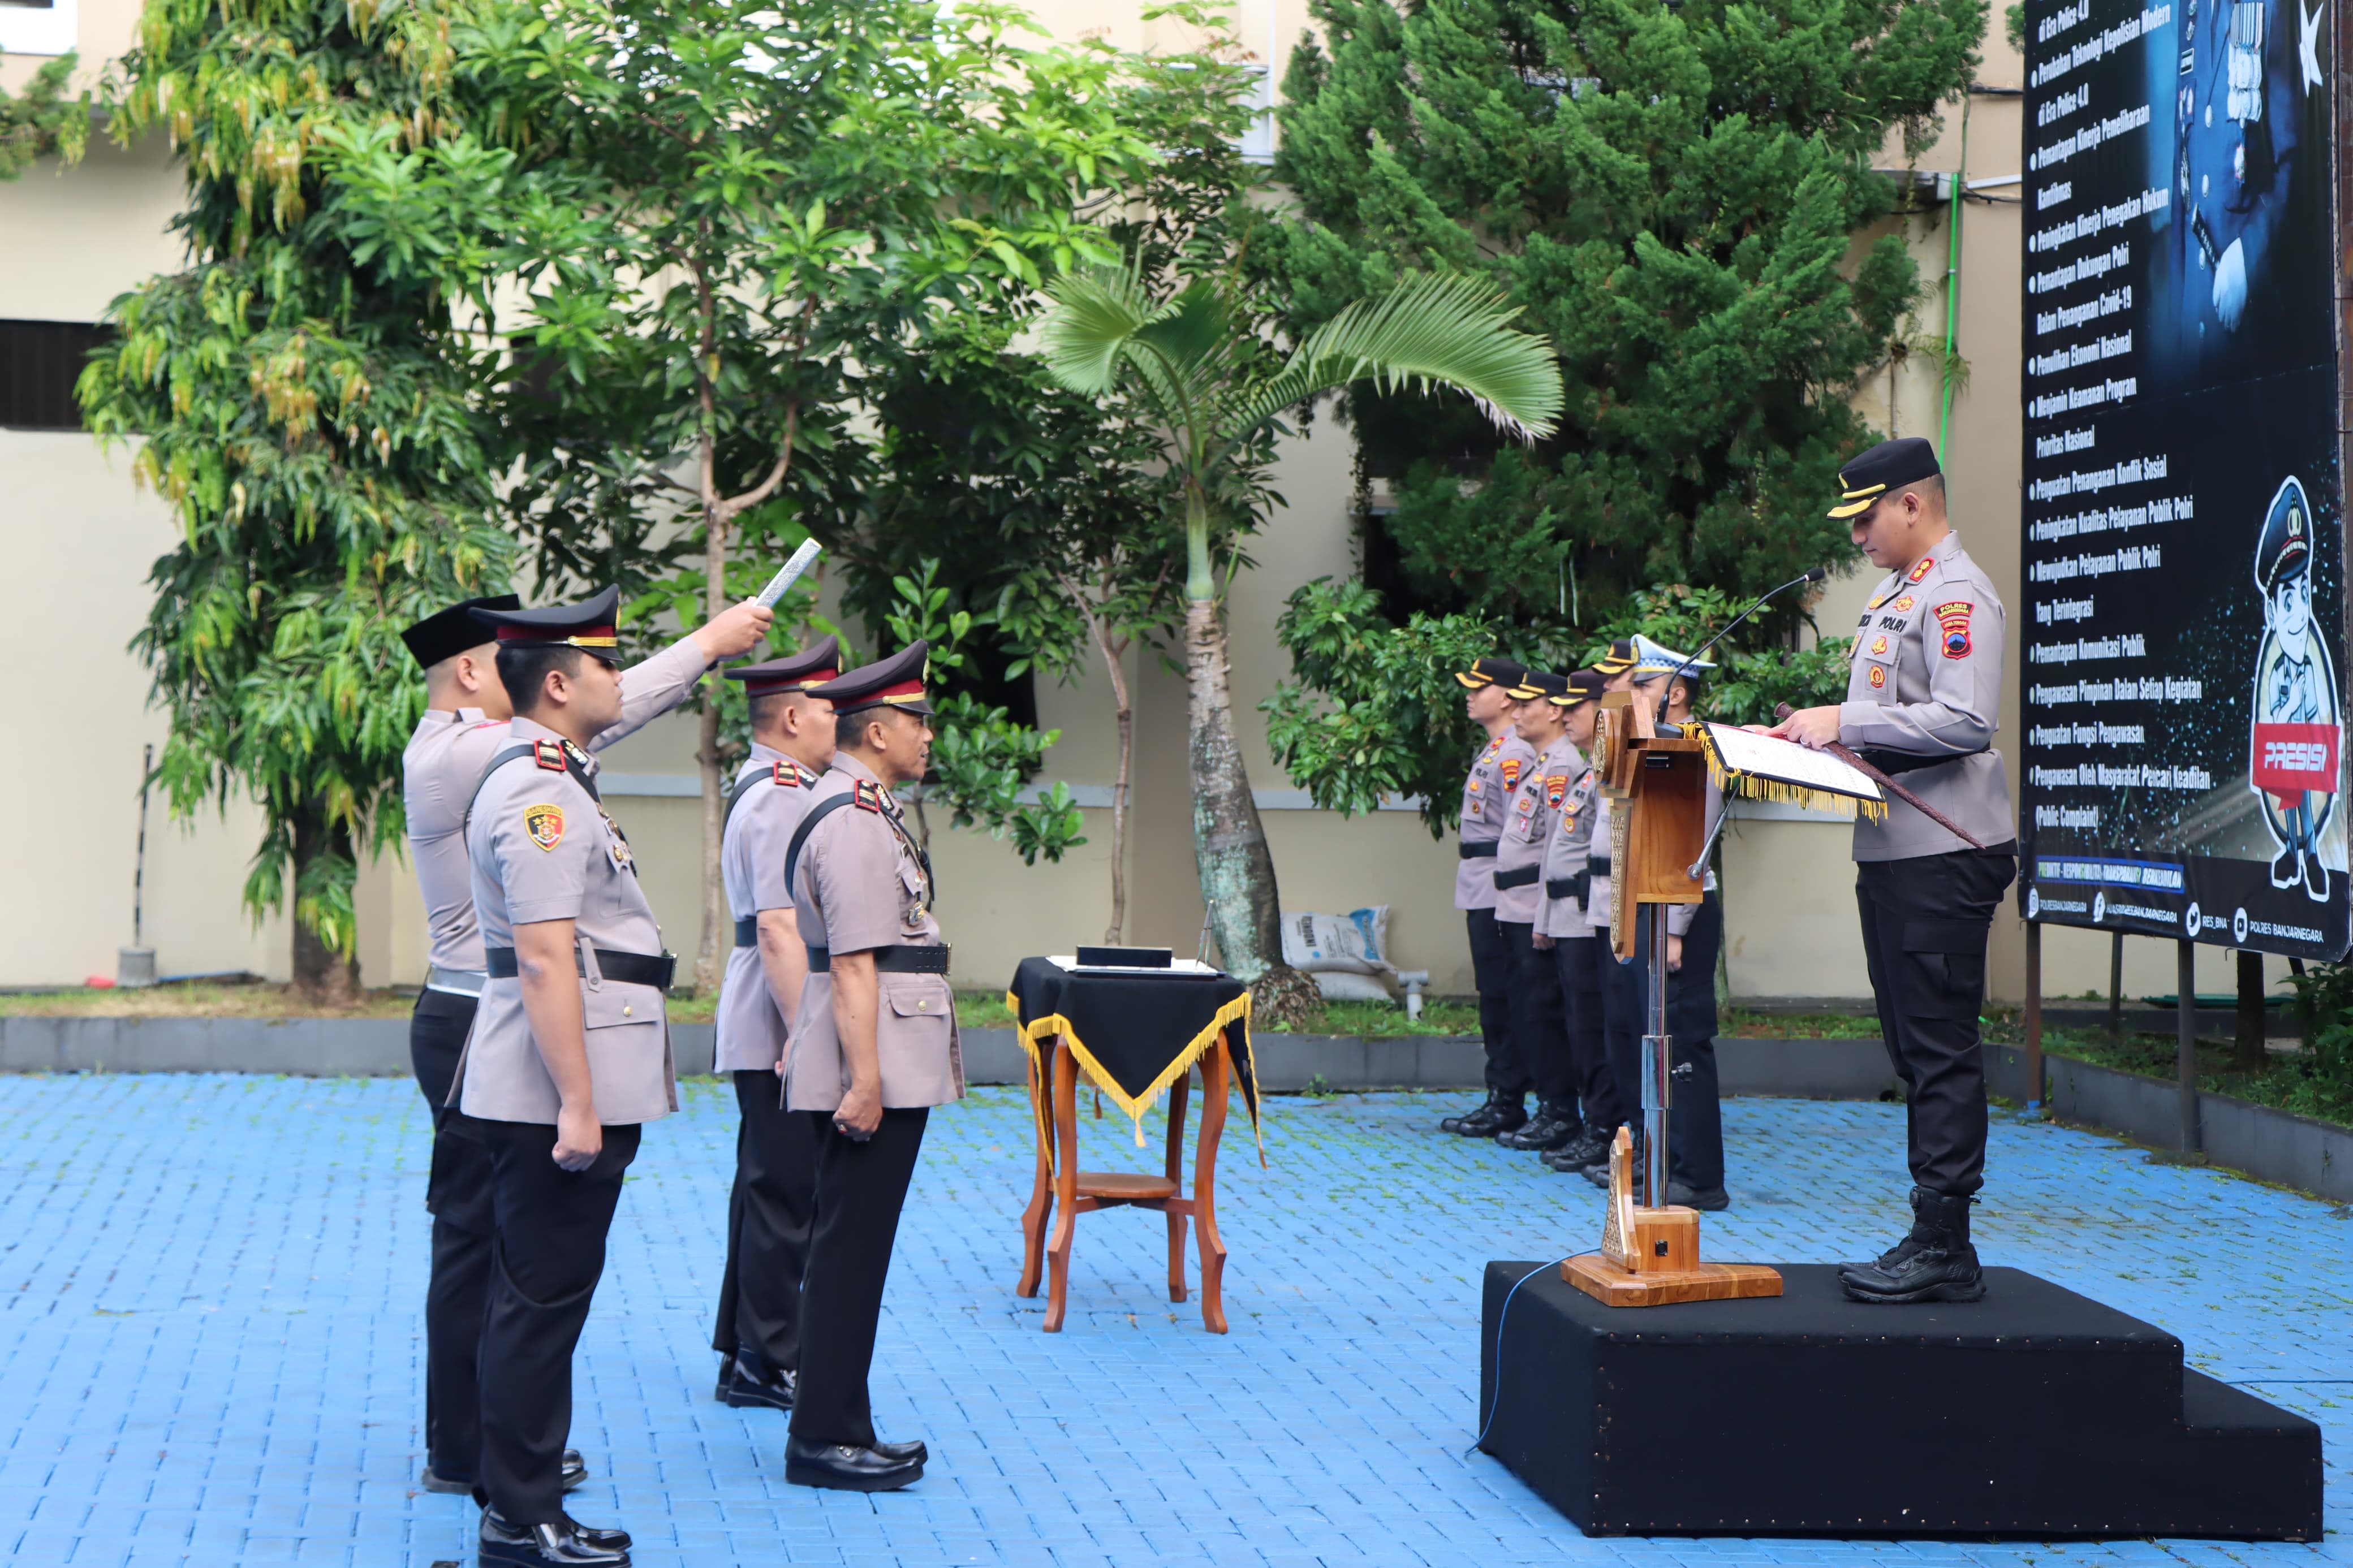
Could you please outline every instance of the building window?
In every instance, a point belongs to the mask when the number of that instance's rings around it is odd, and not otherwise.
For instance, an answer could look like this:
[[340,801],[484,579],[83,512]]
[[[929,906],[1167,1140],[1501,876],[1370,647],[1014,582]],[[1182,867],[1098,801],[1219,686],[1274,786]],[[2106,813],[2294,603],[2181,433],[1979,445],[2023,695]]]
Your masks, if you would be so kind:
[[90,352],[111,338],[112,328],[83,323],[0,320],[0,427],[37,430],[80,430],[83,426],[73,387]]
[[75,50],[78,18],[78,0],[0,0],[0,52],[38,56],[59,56]]

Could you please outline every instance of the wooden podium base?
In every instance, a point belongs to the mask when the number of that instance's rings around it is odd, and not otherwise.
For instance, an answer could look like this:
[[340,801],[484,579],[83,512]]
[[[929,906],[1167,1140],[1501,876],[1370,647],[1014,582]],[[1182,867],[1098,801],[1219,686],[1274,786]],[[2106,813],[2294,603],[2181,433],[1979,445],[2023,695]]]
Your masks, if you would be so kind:
[[1646,1274],[1631,1274],[1605,1258],[1588,1254],[1567,1260],[1561,1265],[1561,1276],[1569,1284],[1604,1304],[1614,1307],[1647,1307],[1694,1301],[1781,1296],[1784,1286],[1778,1271],[1767,1266],[1702,1264],[1696,1268]]
[[1783,1289],[1781,1275],[1769,1266],[1706,1264],[1700,1260],[1699,1212],[1687,1206],[1637,1207],[1631,1201],[1631,1135],[1621,1126],[1610,1148],[1609,1203],[1600,1252],[1567,1258],[1559,1268],[1564,1280],[1596,1300],[1612,1307],[1646,1307],[1686,1302],[1780,1296]]

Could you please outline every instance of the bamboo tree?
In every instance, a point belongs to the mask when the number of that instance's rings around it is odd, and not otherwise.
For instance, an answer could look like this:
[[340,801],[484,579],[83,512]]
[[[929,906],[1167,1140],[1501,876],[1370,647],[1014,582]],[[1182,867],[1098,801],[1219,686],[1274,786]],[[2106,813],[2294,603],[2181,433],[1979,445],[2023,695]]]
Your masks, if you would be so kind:
[[1354,302],[1282,355],[1250,329],[1228,282],[1181,270],[1156,292],[1133,266],[1077,274],[1055,283],[1042,330],[1044,360],[1056,381],[1086,396],[1123,394],[1148,411],[1158,429],[1162,458],[1181,500],[1185,546],[1185,649],[1196,858],[1203,895],[1226,966],[1250,983],[1271,1018],[1297,1017],[1319,1005],[1312,983],[1282,963],[1275,873],[1234,731],[1223,612],[1213,554],[1222,510],[1251,491],[1248,471],[1288,411],[1360,381],[1389,393],[1445,387],[1466,393],[1503,434],[1530,440],[1548,435],[1562,408],[1561,383],[1549,342],[1516,330],[1496,288],[1479,280],[1430,274],[1412,275],[1382,300]]

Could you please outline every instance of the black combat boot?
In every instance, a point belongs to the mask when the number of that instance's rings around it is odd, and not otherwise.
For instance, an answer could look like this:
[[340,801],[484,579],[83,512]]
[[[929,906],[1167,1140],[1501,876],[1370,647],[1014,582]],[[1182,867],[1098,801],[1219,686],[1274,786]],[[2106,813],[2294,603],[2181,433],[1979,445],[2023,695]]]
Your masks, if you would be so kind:
[[1500,1132],[1514,1131],[1526,1124],[1528,1120],[1522,1096],[1492,1091],[1488,1099],[1481,1107],[1463,1116],[1448,1118],[1440,1122],[1440,1131],[1475,1138],[1492,1137]]
[[1494,1141],[1504,1149],[1521,1152],[1548,1152],[1574,1142],[1583,1130],[1576,1106],[1539,1100],[1535,1116],[1518,1131],[1498,1133]]
[[1905,1304],[1938,1301],[1965,1302],[1981,1299],[1985,1291],[1978,1258],[1969,1238],[1970,1195],[1945,1195],[1916,1185],[1909,1194],[1915,1221],[1905,1237],[1873,1263],[1841,1265],[1841,1280],[1847,1296],[1857,1300],[1880,1304]]
[[1599,1164],[1605,1168],[1611,1140],[1609,1135],[1598,1128],[1588,1126],[1576,1140],[1543,1154],[1542,1162],[1547,1168],[1561,1173],[1579,1173],[1590,1166]]

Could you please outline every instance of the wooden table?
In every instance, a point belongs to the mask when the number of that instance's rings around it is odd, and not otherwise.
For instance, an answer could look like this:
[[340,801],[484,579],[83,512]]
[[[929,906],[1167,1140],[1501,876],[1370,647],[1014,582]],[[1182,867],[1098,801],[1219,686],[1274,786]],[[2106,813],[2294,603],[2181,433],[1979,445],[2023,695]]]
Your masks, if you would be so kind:
[[[1077,1159],[1077,1065],[1066,1038],[1055,1035],[1050,1067],[1051,1085],[1041,1082],[1040,1058],[1033,1055],[1028,1073],[1036,1150],[1034,1193],[1023,1215],[1024,1261],[1017,1294],[1035,1299],[1043,1276],[1049,1279],[1045,1331],[1059,1332],[1065,1320],[1070,1263],[1077,1215],[1117,1206],[1158,1210],[1167,1218],[1169,1300],[1186,1301],[1185,1237],[1187,1215],[1198,1226],[1203,1321],[1210,1332],[1229,1331],[1220,1292],[1226,1249],[1217,1231],[1214,1203],[1216,1157],[1226,1118],[1233,1067],[1226,1030],[1220,1027],[1215,1045],[1199,1060],[1203,1099],[1191,1196],[1181,1192],[1182,1148],[1190,1072],[1170,1084],[1165,1175],[1082,1171]],[[1046,1235],[1049,1218],[1056,1220],[1050,1243]]]

